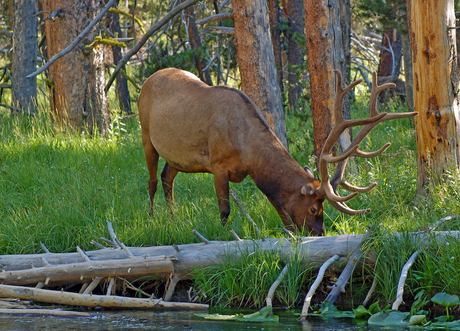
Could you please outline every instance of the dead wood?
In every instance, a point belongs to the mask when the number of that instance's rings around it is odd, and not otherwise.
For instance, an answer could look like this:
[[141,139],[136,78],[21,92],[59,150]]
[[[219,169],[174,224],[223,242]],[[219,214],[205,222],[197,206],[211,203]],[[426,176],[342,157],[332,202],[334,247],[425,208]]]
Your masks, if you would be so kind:
[[0,297],[19,298],[25,300],[75,306],[84,306],[92,308],[96,307],[115,308],[132,308],[155,309],[175,309],[204,310],[210,307],[206,304],[186,303],[180,302],[174,303],[170,302],[166,302],[161,299],[147,299],[131,298],[115,296],[96,295],[72,293],[60,291],[44,290],[18,286],[0,285]]
[[153,274],[170,275],[174,270],[174,276],[180,279],[190,279],[190,273],[195,269],[218,264],[229,259],[237,259],[244,254],[248,254],[257,250],[268,252],[279,252],[287,262],[294,253],[294,250],[301,251],[304,258],[303,263],[321,265],[330,257],[337,254],[341,257],[342,264],[362,239],[362,235],[341,235],[328,237],[300,237],[293,245],[293,240],[277,238],[266,238],[262,240],[218,241],[209,241],[209,245],[204,243],[168,246],[144,247],[130,247],[129,250],[135,258],[128,258],[127,253],[121,249],[108,248],[85,252],[90,261],[86,263],[80,253],[52,253],[17,255],[0,255],[0,263],[3,272],[0,272],[0,281],[5,284],[20,285],[35,284],[39,282],[45,282],[48,277],[49,285],[67,283],[73,284],[90,282],[92,278],[97,277],[119,276],[129,279],[140,275]]
[[156,274],[165,274],[170,273],[173,267],[173,261],[165,256],[159,256],[155,257],[142,257],[111,261],[112,260],[98,261],[91,261],[79,263],[48,265],[41,267],[22,270],[9,271],[0,273],[0,282],[5,284],[16,285],[28,285],[43,282],[48,285],[53,284],[74,284],[90,282],[94,277],[111,277],[115,276],[128,277],[134,274],[137,278],[142,276]]
[[328,295],[325,300],[331,303],[334,303],[341,293],[345,293],[345,287],[355,268],[358,263],[363,256],[367,252],[361,248],[369,239],[369,233],[363,237],[362,242],[356,247],[354,251],[351,255],[347,264],[339,277],[333,286],[331,291]]

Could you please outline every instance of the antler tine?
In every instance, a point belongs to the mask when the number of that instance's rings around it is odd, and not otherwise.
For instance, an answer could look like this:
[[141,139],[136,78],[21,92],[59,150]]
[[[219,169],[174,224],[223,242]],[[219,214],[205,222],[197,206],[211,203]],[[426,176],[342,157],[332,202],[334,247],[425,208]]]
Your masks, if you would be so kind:
[[365,152],[361,151],[358,149],[355,150],[354,156],[358,156],[364,158],[371,158],[379,155],[383,153],[383,152],[392,144],[388,142],[388,143],[378,150],[373,152]]
[[336,97],[334,107],[334,113],[336,121],[336,123],[338,119],[343,119],[342,108],[343,100],[347,93],[353,88],[357,85],[362,82],[362,80],[358,80],[351,83],[343,89],[342,84],[342,73],[338,70],[337,69],[333,71],[336,75]]
[[372,75],[372,87],[370,100],[369,105],[369,117],[373,117],[378,115],[377,104],[378,97],[380,93],[384,90],[388,88],[392,88],[396,86],[396,84],[392,83],[386,83],[379,86],[377,80],[377,73],[374,71]]
[[353,210],[343,203],[338,202],[334,201],[329,201],[331,205],[339,211],[346,214],[351,215],[361,215],[367,213],[368,213],[372,210],[368,209],[360,210]]
[[341,181],[340,184],[342,187],[349,191],[353,192],[364,193],[368,192],[374,188],[376,185],[377,187],[377,183],[374,183],[368,186],[363,188],[352,185],[346,181]]

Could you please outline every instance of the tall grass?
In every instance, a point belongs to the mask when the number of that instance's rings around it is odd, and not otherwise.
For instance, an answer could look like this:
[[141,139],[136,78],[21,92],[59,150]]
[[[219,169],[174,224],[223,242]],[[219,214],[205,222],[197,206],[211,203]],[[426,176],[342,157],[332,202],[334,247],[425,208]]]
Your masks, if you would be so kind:
[[229,257],[225,258],[220,264],[196,270],[194,274],[194,285],[197,290],[200,299],[215,305],[244,307],[249,308],[259,308],[265,306],[265,299],[271,286],[280,274],[286,263],[288,263],[288,270],[275,294],[274,303],[285,307],[292,307],[300,303],[305,294],[301,291],[302,285],[311,279],[312,269],[302,263],[303,257],[300,249],[298,250],[294,247],[294,253],[290,257],[288,261],[284,261],[280,252],[273,252],[255,251],[250,253],[246,251],[241,251],[241,257],[236,260]]
[[[154,216],[150,217],[147,184],[148,176],[143,153],[138,118],[114,117],[110,134],[106,137],[64,132],[54,127],[48,113],[44,111],[32,119],[22,115],[11,117],[5,111],[0,113],[0,254],[39,253],[41,241],[53,252],[73,252],[78,245],[90,251],[90,241],[106,234],[106,220],[111,221],[119,238],[126,244],[132,246],[179,244],[198,242],[191,231],[195,228],[210,240],[231,240],[229,231],[221,226],[212,178],[209,174],[179,174],[176,179],[174,217],[170,219],[160,184],[157,192]],[[341,214],[325,202],[325,220],[327,235],[346,233],[364,233],[370,226],[381,234],[377,272],[380,278],[377,296],[391,301],[397,284],[396,276],[413,249],[404,242],[386,241],[386,234],[393,232],[418,231],[450,214],[460,214],[460,183],[453,169],[438,186],[432,186],[429,198],[415,198],[417,173],[414,130],[412,118],[380,123],[363,142],[361,149],[365,151],[376,150],[390,140],[393,144],[384,154],[376,158],[356,160],[357,173],[347,173],[347,179],[355,185],[365,186],[374,181],[380,184],[369,193],[361,194],[348,203],[354,209],[371,208],[373,213],[353,217]],[[254,278],[248,286],[232,283],[234,294],[226,293],[222,289],[209,295],[217,301],[226,300],[256,306],[261,304],[247,288],[266,290],[282,269],[283,263],[277,255],[253,255],[244,259],[244,266],[238,272],[228,265],[225,269],[210,269],[203,274],[200,291],[206,293],[225,280],[216,280],[224,274],[229,276],[226,282]],[[459,291],[458,284],[451,280],[458,275],[458,245],[453,242],[448,245],[440,244],[424,251],[408,281],[411,290],[424,289]],[[262,232],[262,236],[285,237],[280,219],[272,206],[248,177],[243,183],[231,185]],[[311,116],[307,113],[289,113],[286,120],[291,153],[301,165],[309,165],[316,172],[313,153]],[[248,224],[236,205],[232,202],[228,228],[235,230],[241,238],[258,238],[252,226]],[[303,283],[306,276],[299,270],[285,283],[286,288],[278,298],[282,305],[289,306],[298,301],[296,284]],[[366,99],[356,101],[352,107],[353,118],[367,116]],[[387,111],[395,112],[407,111],[399,102],[389,102]],[[459,229],[459,223],[452,222],[445,224],[444,229]],[[391,270],[392,274],[385,275],[384,270]]]

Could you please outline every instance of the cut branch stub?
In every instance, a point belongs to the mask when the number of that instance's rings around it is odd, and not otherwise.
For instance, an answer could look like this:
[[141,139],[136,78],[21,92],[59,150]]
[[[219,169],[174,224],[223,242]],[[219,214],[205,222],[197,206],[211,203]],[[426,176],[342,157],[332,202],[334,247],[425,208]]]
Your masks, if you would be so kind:
[[[378,184],[374,183],[369,186],[364,188],[353,186],[343,179],[344,172],[349,158],[355,156],[366,158],[374,157],[383,153],[391,144],[388,143],[378,150],[373,152],[364,152],[359,150],[359,145],[367,135],[378,123],[393,119],[413,117],[419,113],[414,112],[400,113],[378,113],[377,104],[378,96],[383,90],[396,86],[392,83],[388,83],[381,85],[377,85],[377,75],[374,71],[369,107],[369,117],[365,119],[345,120],[342,114],[342,103],[347,93],[354,87],[362,81],[360,80],[353,82],[346,87],[342,87],[342,76],[340,71],[335,70],[337,86],[336,98],[333,111],[335,116],[335,123],[323,147],[319,161],[319,170],[321,177],[321,181],[320,194],[330,202],[333,207],[344,213],[351,215],[359,215],[370,211],[370,209],[360,210],[354,210],[350,208],[344,203],[360,193],[367,192],[373,189]],[[336,156],[332,155],[333,148],[343,132],[348,128],[354,126],[362,126],[362,128],[342,155]],[[330,180],[328,167],[331,162],[337,164],[334,176]],[[345,189],[352,192],[351,194],[343,197],[336,192],[339,185]]]

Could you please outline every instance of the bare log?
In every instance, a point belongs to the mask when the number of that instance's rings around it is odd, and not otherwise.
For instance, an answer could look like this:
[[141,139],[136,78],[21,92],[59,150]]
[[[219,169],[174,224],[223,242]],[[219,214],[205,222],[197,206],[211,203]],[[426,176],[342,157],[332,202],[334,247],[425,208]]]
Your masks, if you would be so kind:
[[57,291],[36,289],[18,286],[0,285],[0,297],[11,298],[19,298],[25,300],[75,306],[84,306],[92,308],[96,307],[111,308],[133,308],[156,309],[176,309],[205,310],[210,306],[204,304],[188,303],[177,302],[179,303],[167,302],[160,299],[148,299],[130,298],[115,296],[81,294]]
[[142,257],[111,261],[112,260],[100,261],[97,262],[93,261],[79,263],[52,265],[47,265],[43,267],[33,268],[22,270],[9,271],[0,273],[0,283],[15,285],[24,285],[35,284],[43,281],[48,285],[49,283],[56,284],[68,283],[69,284],[75,284],[88,282],[95,277],[101,277],[122,276],[127,277],[131,275],[142,276],[142,275],[165,274],[170,273],[173,268],[173,261],[165,256],[158,256],[156,257]]
[[268,306],[272,306],[272,301],[276,290],[287,273],[289,266],[290,265],[286,264],[278,277],[275,281],[271,286],[268,292],[266,299],[266,305]]
[[[124,250],[109,248],[85,251],[91,262],[82,262],[82,257],[77,253],[54,253],[11,255],[0,255],[0,263],[3,267],[4,272],[0,272],[0,282],[4,282],[5,277],[9,272],[18,270],[27,271],[31,268],[31,263],[37,266],[43,266],[42,257],[52,265],[69,265],[76,264],[89,266],[92,262],[94,265],[109,260],[114,264],[122,262],[118,260],[134,263],[138,260],[153,258],[174,256],[179,260],[173,264],[175,275],[180,275],[184,279],[191,279],[187,276],[192,270],[217,264],[224,259],[231,257],[237,260],[243,252],[251,253],[257,250],[268,252],[279,252],[287,263],[294,252],[294,247],[302,252],[305,264],[313,263],[319,266],[332,256],[338,254],[341,258],[342,263],[362,240],[363,235],[344,235],[325,237],[298,237],[294,245],[290,239],[268,238],[261,240],[219,241],[211,241],[211,245],[199,243],[181,245],[146,247],[130,247],[129,249],[136,258],[127,260]],[[169,275],[172,271],[172,266],[165,272]],[[82,283],[89,280],[85,279],[76,283]]]
[[417,257],[420,252],[416,250],[405,264],[402,270],[399,282],[398,283],[397,294],[397,298],[393,304],[392,306],[392,310],[398,310],[400,305],[403,301],[403,295],[405,282],[410,268],[415,261]]
[[308,308],[309,310],[311,300],[316,290],[322,281],[325,272],[328,267],[333,263],[339,260],[340,257],[338,255],[334,255],[323,264],[320,269],[318,273],[317,277],[315,281],[310,288],[309,292],[307,293],[299,320],[305,320],[308,314]]
[[[340,259],[337,265],[339,271],[344,267],[349,255],[353,252],[363,239],[363,235],[341,235],[328,237],[297,237],[295,242],[289,239],[269,238],[261,240],[219,241],[210,241],[211,244],[197,243],[193,244],[149,247],[133,247],[129,248],[135,258],[127,258],[126,252],[120,249],[106,248],[86,252],[91,261],[82,263],[82,257],[77,253],[51,253],[20,255],[0,255],[0,264],[4,272],[0,272],[0,283],[16,285],[36,284],[40,282],[48,282],[49,286],[64,284],[78,284],[91,282],[94,277],[103,277],[118,276],[131,280],[140,275],[159,275],[163,277],[173,276],[183,280],[190,279],[193,270],[219,264],[230,259],[237,260],[244,254],[249,254],[256,251],[271,252],[279,253],[284,261],[288,264],[292,255],[301,253],[303,257],[303,263],[317,268],[333,255],[339,255]],[[413,233],[409,234],[415,243],[435,235],[442,241],[444,237],[459,238],[460,231],[451,232]],[[371,264],[373,260],[371,255],[367,262]],[[47,261],[48,265],[43,266],[43,261]]]
[[368,240],[369,234],[364,236],[364,237],[361,243],[356,247],[354,251],[350,257],[348,262],[346,266],[337,280],[333,286],[331,291],[328,295],[325,300],[331,303],[334,303],[341,293],[345,293],[345,287],[355,268],[359,261],[362,257],[365,252],[361,249],[365,242]]

